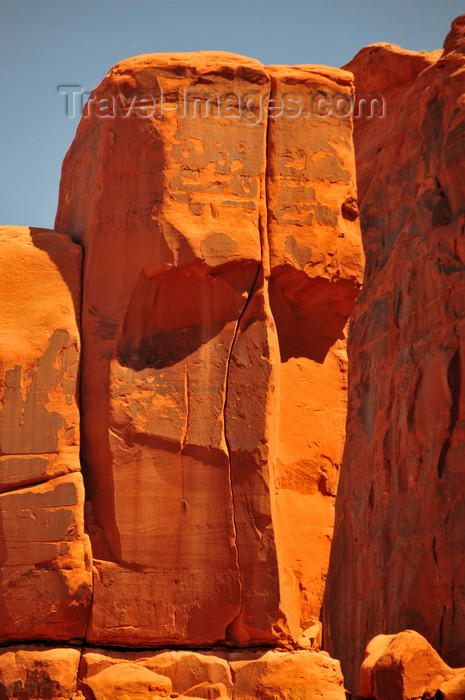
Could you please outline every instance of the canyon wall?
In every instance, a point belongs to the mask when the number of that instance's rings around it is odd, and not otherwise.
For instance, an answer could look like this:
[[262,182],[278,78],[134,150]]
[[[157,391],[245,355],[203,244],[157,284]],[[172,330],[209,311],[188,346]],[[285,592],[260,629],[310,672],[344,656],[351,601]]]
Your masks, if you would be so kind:
[[462,386],[465,297],[464,164],[465,16],[455,20],[442,52],[416,54],[385,44],[365,48],[346,67],[354,73],[357,93],[381,93],[387,102],[385,119],[356,119],[355,134],[358,189],[366,264],[365,283],[351,318],[349,342],[350,379],[347,436],[337,504],[337,512],[325,606],[324,623],[326,647],[341,660],[348,687],[354,690],[365,646],[378,633],[395,633],[410,627],[423,635],[450,665],[465,665],[464,571],[463,522],[465,511],[463,461],[465,447],[464,398]]
[[[117,64],[94,93],[64,163],[56,227],[82,243],[85,254],[82,317],[82,455],[95,569],[93,601],[87,640],[102,644],[186,645],[296,643],[317,625],[329,552],[336,479],[344,437],[346,366],[342,333],[357,292],[361,273],[361,250],[357,217],[345,215],[344,202],[354,200],[354,163],[350,120],[333,118],[317,124],[305,117],[268,119],[259,109],[268,94],[331,92],[351,92],[350,73],[328,69],[271,67],[235,55],[209,53],[197,54],[146,55]],[[96,111],[106,98],[111,106],[120,95],[137,95],[139,112],[104,117]],[[144,95],[164,96],[163,111],[148,118],[141,114]],[[232,114],[216,111],[221,96],[230,95]],[[316,415],[314,439],[306,427]],[[326,397],[317,391],[318,385],[326,386]],[[247,115],[240,111],[247,95],[247,103]],[[301,397],[296,407],[294,389]]]
[[[323,119],[307,110],[317,93],[352,95],[351,73],[319,66],[269,66],[230,53],[148,54],[115,65],[91,96],[63,168],[55,232],[5,227],[1,235],[7,274],[1,277],[5,302],[0,461],[5,484],[0,497],[5,558],[1,604],[3,643],[48,642],[51,646],[7,647],[0,656],[0,690],[12,698],[19,687],[53,687],[53,697],[115,698],[121,692],[185,693],[192,697],[281,697],[282,688],[337,700],[345,696],[338,663],[319,653],[321,638],[320,612],[332,538],[335,494],[345,435],[347,376],[345,326],[361,283],[363,259],[357,207],[351,119],[334,116]],[[149,663],[142,652],[124,653],[117,665],[107,650],[95,664],[85,646],[232,649],[216,661],[177,650]],[[52,644],[62,640],[81,646],[80,655]],[[186,666],[184,681],[168,669]],[[162,101],[151,115],[150,95]],[[237,651],[249,646],[261,646],[261,652]],[[264,652],[267,647],[301,651]],[[305,110],[291,111],[297,100]]]
[[[441,52],[415,53],[384,43],[365,48],[342,70],[316,66],[268,66],[230,53],[148,54],[118,63],[93,92],[63,166],[55,231],[6,226],[0,229],[0,537],[2,557],[0,595],[0,697],[102,699],[120,697],[312,698],[345,699],[340,663],[321,651],[321,605],[324,647],[342,663],[347,688],[355,692],[361,663],[359,694],[394,700],[443,688],[461,689],[465,662],[463,511],[464,402],[462,389],[465,300],[464,166],[465,16],[456,20]],[[348,115],[314,113],[318,95],[352,97],[354,76],[357,95],[377,95],[385,116],[356,115],[354,135]],[[349,410],[345,441],[347,386],[346,323],[355,302],[349,333]],[[358,208],[367,263],[364,284],[358,300],[363,264]]]

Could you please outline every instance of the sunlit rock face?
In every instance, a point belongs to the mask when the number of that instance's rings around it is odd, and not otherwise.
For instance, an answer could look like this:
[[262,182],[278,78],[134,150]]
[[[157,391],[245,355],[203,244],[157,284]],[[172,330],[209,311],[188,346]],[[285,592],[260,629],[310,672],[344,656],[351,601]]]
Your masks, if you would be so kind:
[[367,262],[365,282],[351,319],[349,342],[350,381],[347,439],[340,483],[324,620],[328,649],[341,660],[348,687],[356,690],[356,678],[367,642],[378,633],[390,634],[409,628],[423,634],[447,662],[457,667],[465,664],[463,548],[464,491],[463,459],[465,442],[462,379],[465,299],[464,194],[463,159],[465,67],[464,44],[465,16],[454,21],[443,52],[416,54],[385,44],[364,48],[346,68],[354,72],[357,92],[384,94],[387,112],[384,119],[360,119],[355,126],[359,204]]
[[49,230],[5,226],[0,228],[0,572],[0,641],[37,639],[70,640],[84,637],[90,605],[92,582],[90,544],[84,529],[84,489],[79,460],[79,413],[77,403],[77,385],[80,349],[78,325],[81,286],[81,249],[67,236]]
[[265,68],[256,61],[230,54],[208,52],[194,54],[155,54],[132,58],[115,66],[93,94],[64,163],[56,227],[84,246],[82,325],[82,460],[95,570],[92,611],[86,639],[99,644],[173,645],[319,643],[319,613],[328,562],[336,485],[344,438],[347,372],[344,329],[361,281],[362,257],[357,215],[351,120],[287,112],[268,118],[269,95],[290,93],[306,107],[317,92],[352,94],[349,72],[310,66]]
[[305,650],[290,652],[281,650],[219,651],[162,650],[116,651],[92,648],[48,647],[41,645],[16,646],[0,648],[0,692],[4,698],[87,700],[99,700],[160,698],[206,698],[250,700],[279,700],[285,697],[303,697],[313,700],[323,697],[328,700],[346,700],[339,663],[320,652]]
[[[383,43],[365,48],[342,70],[316,66],[263,66],[255,60],[224,53],[142,55],[117,64],[93,93],[63,166],[56,230],[0,227],[0,652],[0,696],[105,700],[114,697],[321,698],[344,700],[340,663],[319,650],[322,644],[342,663],[347,688],[363,697],[390,700],[439,693],[449,700],[463,696],[465,653],[463,512],[464,405],[462,387],[465,302],[464,173],[465,16],[455,20],[442,52],[414,53]],[[354,95],[353,73],[357,95],[376,96],[383,118],[355,113],[355,132],[344,108]],[[365,281],[350,322],[348,378],[345,329],[361,283],[363,256],[358,216],[359,208],[367,263]],[[348,434],[344,430],[349,379]],[[334,538],[333,518],[336,489],[338,499]]]
[[462,669],[455,669],[448,666],[426,640],[414,630],[405,630],[396,634],[380,634],[372,639],[365,650],[365,657],[360,670],[358,689],[358,697],[376,700],[405,700],[409,698],[432,697],[439,697],[445,700],[460,700],[463,694],[465,675]]

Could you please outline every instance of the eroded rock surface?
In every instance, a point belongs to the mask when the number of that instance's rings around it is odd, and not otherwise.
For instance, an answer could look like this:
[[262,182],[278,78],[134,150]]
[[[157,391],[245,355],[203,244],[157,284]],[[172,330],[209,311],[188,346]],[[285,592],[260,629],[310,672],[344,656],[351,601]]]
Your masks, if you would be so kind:
[[78,317],[80,307],[81,249],[65,236],[54,231],[24,227],[1,226],[0,231],[1,276],[0,280],[0,491],[5,491],[79,470],[79,412],[76,398],[80,347]]
[[0,227],[0,234],[0,550],[0,641],[51,639],[71,640],[84,637],[91,598],[91,556],[88,537],[84,532],[84,487],[79,465],[79,416],[77,404],[77,385],[80,345],[77,323],[80,301],[81,249],[66,236],[52,231],[19,227]]
[[13,698],[26,698],[30,700],[54,699],[69,700],[74,696],[77,686],[78,672],[81,655],[80,650],[72,648],[48,648],[41,646],[31,646],[24,648],[12,646],[0,650],[0,696],[6,700]]
[[321,641],[319,617],[328,563],[334,515],[334,502],[345,435],[347,368],[344,329],[359,288],[361,269],[360,233],[356,207],[348,217],[346,210],[347,202],[356,202],[351,120],[334,117],[323,118],[308,112],[319,94],[352,96],[353,87],[352,75],[345,71],[309,65],[305,66],[268,66],[272,94],[293,99],[302,109],[302,115],[286,119],[279,111],[271,112],[268,123],[267,206],[267,226],[270,251],[270,299],[280,347],[280,388],[278,423],[275,530],[277,539],[282,589],[288,625],[293,638],[304,644],[318,645]]
[[441,55],[413,54],[385,44],[364,48],[347,67],[354,72],[357,92],[386,92],[386,118],[357,121],[355,133],[360,211],[367,262],[365,283],[352,317],[349,347],[351,374],[347,440],[340,484],[325,613],[327,647],[341,662],[349,688],[353,689],[365,646],[374,635],[410,628],[422,633],[447,662],[456,666],[465,665],[464,552],[463,547],[464,487],[463,459],[465,446],[464,402],[462,389],[465,294],[463,139],[465,132],[463,93],[465,89],[464,16],[455,20]]
[[[363,263],[356,202],[351,120],[333,116],[322,119],[307,110],[320,90],[352,96],[351,73],[318,66],[269,66],[233,54],[198,53],[136,56],[115,66],[93,94],[64,163],[56,225],[84,247],[82,309],[80,299],[81,259],[79,247],[61,233],[4,227],[0,232],[5,273],[0,282],[2,330],[0,353],[0,502],[3,563],[0,582],[0,641],[60,640],[93,648],[6,647],[0,656],[0,697],[94,700],[157,697],[264,699],[299,698],[345,700],[340,664],[322,651],[320,611],[332,534],[334,502],[344,438],[347,374],[345,327],[360,285]],[[291,92],[302,113],[268,116],[270,97]],[[164,651],[110,651],[94,647],[172,647]],[[76,326],[81,314],[82,356]],[[224,651],[189,651],[214,645]],[[79,440],[78,392],[81,411],[81,444]]]
[[30,700],[139,700],[162,698],[215,698],[219,700],[275,700],[304,698],[308,700],[345,700],[340,664],[323,653],[311,651],[288,652],[267,650],[244,652],[142,651],[122,652],[97,649],[49,648],[41,646],[31,646],[26,649],[18,647],[7,647],[0,651],[0,694],[5,700],[23,698]]
[[365,658],[361,666],[358,689],[358,695],[363,698],[370,698],[386,700],[412,700],[410,698],[435,697],[436,692],[444,682],[456,676],[457,671],[449,667],[425,639],[414,630],[407,630],[397,634],[387,635],[379,635],[369,642],[365,652]]
[[365,650],[365,657],[360,672],[357,697],[375,700],[410,700],[418,698],[441,700],[462,700],[465,696],[465,673],[463,668],[451,668],[441,658],[424,637],[412,630],[406,630],[396,634],[387,635],[381,634],[372,639]]
[[[269,67],[233,54],[209,53],[142,55],[116,65],[94,92],[64,164],[56,226],[82,243],[85,253],[82,323],[82,453],[88,503],[87,514],[96,569],[92,611],[87,640],[101,644],[155,644],[206,645],[221,641],[235,645],[284,642],[319,645],[318,617],[329,554],[335,489],[344,436],[346,369],[344,328],[361,280],[361,250],[356,209],[346,209],[355,196],[351,120],[283,117],[271,124],[263,107],[270,93],[291,89],[306,100],[321,87],[351,93],[350,73],[317,67]],[[165,100],[150,117],[142,115],[142,94]],[[118,111],[115,106],[138,95],[137,110]],[[229,94],[232,113],[217,111],[224,96]],[[299,407],[294,407],[295,392],[300,392]]]

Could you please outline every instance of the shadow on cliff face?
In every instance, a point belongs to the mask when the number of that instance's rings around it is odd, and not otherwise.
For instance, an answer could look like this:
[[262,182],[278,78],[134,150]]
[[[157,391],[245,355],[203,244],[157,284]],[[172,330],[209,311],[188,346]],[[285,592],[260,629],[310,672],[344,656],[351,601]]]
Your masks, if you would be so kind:
[[[176,406],[185,400],[187,366],[184,361],[202,348],[211,348],[202,359],[193,360],[194,364],[202,361],[206,375],[204,390],[210,396],[221,363],[228,359],[230,336],[234,335],[257,273],[257,262],[234,262],[212,268],[198,261],[179,267],[167,265],[153,272],[142,268],[135,283],[120,323],[111,325],[90,311],[84,329],[84,354],[88,377],[102,377],[105,390],[97,397],[100,404],[96,407],[95,387],[88,382],[83,393],[83,471],[86,481],[88,523],[91,527],[92,547],[97,558],[124,563],[115,502],[114,460],[107,436],[123,440],[125,449],[138,451],[161,450],[173,456],[181,451],[184,458],[190,456],[204,463],[220,463],[224,456],[222,451],[199,445],[181,445],[182,431]],[[119,384],[116,374],[124,386],[122,390],[137,393],[137,398],[128,409],[128,421],[121,425],[114,412],[124,404],[117,393]],[[159,399],[166,395],[165,405],[170,407],[160,415],[152,405],[154,395]],[[98,336],[104,349],[95,356],[90,348]],[[146,397],[151,407],[146,407],[139,391]],[[148,426],[142,419],[143,415],[151,415]],[[229,324],[230,328],[223,339],[222,333]],[[156,382],[146,383],[148,377]]]
[[230,269],[224,271],[228,281],[217,272],[213,273],[204,267],[195,264],[181,268],[169,268],[151,278],[142,270],[136,285],[123,322],[116,351],[117,359],[121,365],[139,371],[148,367],[159,369],[177,364],[220,333],[227,323],[238,320],[246,300],[242,290],[252,287],[250,280],[243,280],[244,275],[249,277],[256,272],[253,268],[236,273],[235,280]]
[[77,254],[82,262],[82,249],[79,244],[72,245],[69,235],[51,230],[34,227],[29,227],[32,242],[34,246],[47,253],[61,275],[72,296],[78,329],[80,327],[81,305],[81,268],[76,275],[77,264],[64,264],[68,254],[74,258]]
[[284,265],[273,269],[270,281],[270,301],[272,314],[276,324],[282,361],[285,362],[293,357],[306,357],[322,365],[329,350],[338,339],[344,338],[344,329],[352,309],[359,290],[358,285],[347,280],[333,281],[319,277],[309,278],[305,272]]

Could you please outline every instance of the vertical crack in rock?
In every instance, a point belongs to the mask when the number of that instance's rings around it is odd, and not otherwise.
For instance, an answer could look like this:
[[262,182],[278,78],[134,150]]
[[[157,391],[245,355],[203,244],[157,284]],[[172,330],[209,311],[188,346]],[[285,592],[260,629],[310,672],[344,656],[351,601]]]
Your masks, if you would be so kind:
[[439,650],[442,650],[443,644],[443,639],[444,625],[445,617],[447,613],[447,607],[444,603],[440,622],[439,629]]
[[186,360],[184,383],[184,397],[186,409],[186,417],[184,425],[184,429],[180,446],[182,452],[185,447],[188,434],[189,434],[190,414],[190,393],[189,378],[188,363]]
[[[256,273],[250,289],[250,292],[238,319],[228,357],[225,384],[224,420],[225,440],[228,453],[230,488],[232,503],[240,588],[240,598],[241,606],[238,614],[228,625],[226,631],[226,642],[238,644],[241,640],[237,635],[236,624],[240,623],[245,611],[246,604],[243,574],[241,568],[241,560],[238,539],[237,506],[235,500],[232,465],[232,448],[228,438],[227,423],[228,403],[229,395],[231,362],[243,321],[244,317],[248,310],[253,297],[257,292],[265,291],[269,279],[270,261],[268,236],[269,236],[267,220],[267,174],[269,162],[268,157],[269,121],[268,114],[266,116],[264,139],[265,155],[265,172],[264,177],[260,184],[260,207],[258,215],[258,225],[260,241],[260,263],[257,267]],[[272,320],[271,310],[267,309],[269,313]]]
[[461,378],[460,351],[457,347],[454,352],[449,364],[447,374],[447,378],[450,394],[450,408],[448,434],[442,446],[438,461],[437,471],[438,473],[438,478],[443,479],[448,454],[450,449],[453,433],[458,420],[460,404]]
[[184,464],[183,455],[189,433],[190,421],[190,396],[189,373],[188,362],[186,361],[184,384],[184,390],[185,394],[184,396],[186,411],[186,416],[183,435],[182,435],[180,444],[181,460],[181,498],[183,511],[185,512],[188,506],[188,503],[185,498],[185,485]]
[[[96,572],[94,570],[93,562],[91,562],[92,570],[91,589],[89,607],[88,606],[87,616],[83,638],[83,644],[81,650],[81,655],[80,659],[81,661],[88,635],[88,631],[90,626],[92,614],[94,598],[95,583],[94,579],[95,579]],[[89,539],[89,550],[92,557],[93,555],[92,544],[89,536],[85,527],[85,531]]]
[[433,558],[436,565],[437,567],[438,565],[438,560],[436,546],[436,538],[433,538],[432,544],[432,548]]
[[244,591],[241,570],[237,531],[236,512],[232,474],[232,463],[231,458],[232,450],[229,443],[227,431],[227,410],[229,379],[231,360],[241,323],[243,317],[248,307],[255,290],[261,267],[261,264],[259,264],[247,298],[236,323],[233,336],[229,350],[225,375],[225,394],[223,406],[223,416],[224,436],[228,459],[228,478],[232,511],[232,523],[234,535],[234,545],[239,587],[240,607],[239,612],[229,623],[226,627],[225,635],[228,640],[228,631],[237,619],[239,619],[243,608],[243,593]]

